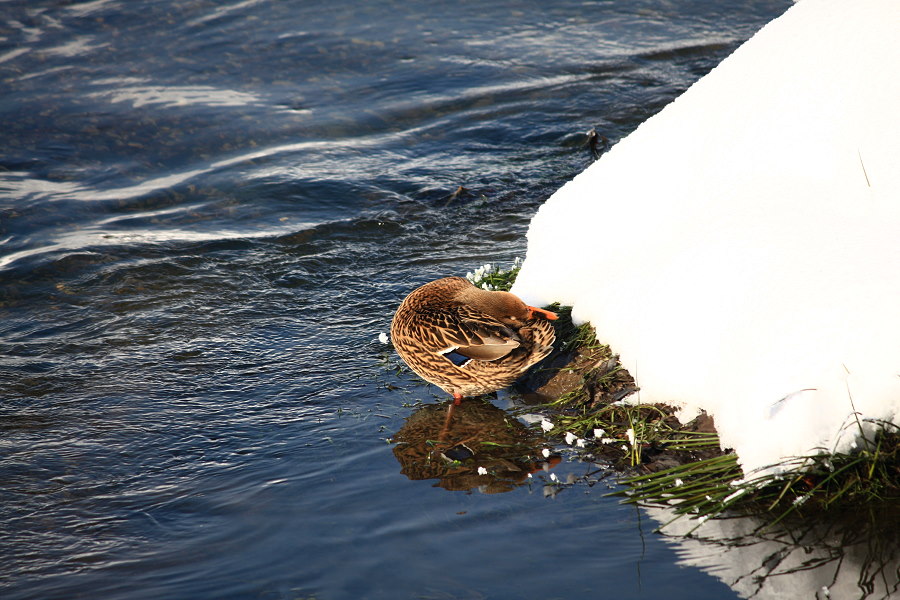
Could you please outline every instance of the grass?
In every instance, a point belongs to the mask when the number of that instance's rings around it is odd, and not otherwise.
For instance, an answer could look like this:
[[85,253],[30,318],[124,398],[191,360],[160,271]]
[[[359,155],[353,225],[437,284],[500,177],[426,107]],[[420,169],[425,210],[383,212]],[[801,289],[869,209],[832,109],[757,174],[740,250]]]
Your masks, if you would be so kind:
[[[900,504],[900,426],[886,421],[875,422],[876,435],[860,435],[862,446],[849,454],[835,454],[824,449],[813,455],[797,457],[762,473],[744,476],[734,453],[721,451],[717,433],[682,427],[669,407],[626,404],[617,401],[638,388],[607,346],[597,341],[594,329],[588,324],[574,325],[569,307],[553,307],[560,317],[555,323],[558,354],[567,358],[567,363],[544,374],[568,373],[569,387],[541,406],[551,427],[546,435],[561,442],[567,439],[584,453],[601,458],[616,468],[625,487],[613,493],[628,503],[670,506],[677,517],[690,516],[698,519],[698,525],[710,517],[739,512],[768,515],[771,525],[793,515],[807,516],[818,511],[856,510],[860,505],[882,505],[894,508]],[[507,272],[487,264],[469,275],[470,281],[486,289],[508,290],[514,282],[520,266],[518,259]],[[858,414],[854,412],[854,420],[848,426],[864,430]]]
[[466,278],[475,285],[484,289],[495,291],[508,291],[513,285],[521,267],[521,259],[517,256],[509,270],[503,270],[497,265],[489,263],[483,265],[472,272],[467,273]]
[[871,446],[846,454],[832,454],[827,452],[795,458],[778,465],[784,474],[766,473],[744,477],[734,454],[730,454],[681,465],[663,471],[630,477],[622,481],[628,488],[615,493],[630,503],[671,506],[677,516],[692,515],[702,520],[735,511],[770,515],[770,524],[775,524],[794,514],[806,515],[820,511],[855,509],[863,505],[880,504],[896,507],[900,494],[900,427],[889,422],[881,421]]

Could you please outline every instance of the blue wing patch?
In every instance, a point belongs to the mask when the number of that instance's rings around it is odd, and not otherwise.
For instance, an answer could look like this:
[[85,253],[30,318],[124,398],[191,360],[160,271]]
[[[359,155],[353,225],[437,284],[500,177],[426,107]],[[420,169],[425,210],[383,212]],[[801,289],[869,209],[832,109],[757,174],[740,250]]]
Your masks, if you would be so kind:
[[445,353],[442,355],[452,362],[456,367],[464,368],[465,366],[471,359],[455,351],[451,350],[451,351]]

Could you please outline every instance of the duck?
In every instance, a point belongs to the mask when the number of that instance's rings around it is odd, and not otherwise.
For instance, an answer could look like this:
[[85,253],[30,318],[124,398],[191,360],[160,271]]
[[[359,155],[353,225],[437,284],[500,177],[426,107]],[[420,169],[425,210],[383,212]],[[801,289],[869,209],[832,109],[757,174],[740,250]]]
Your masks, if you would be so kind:
[[509,292],[483,290],[462,277],[445,277],[423,285],[406,296],[395,313],[391,325],[391,339],[400,357],[419,377],[453,395],[453,405],[459,405],[463,398],[484,395],[508,386],[551,352],[556,336],[551,321],[558,318],[554,312],[526,305],[519,297]]

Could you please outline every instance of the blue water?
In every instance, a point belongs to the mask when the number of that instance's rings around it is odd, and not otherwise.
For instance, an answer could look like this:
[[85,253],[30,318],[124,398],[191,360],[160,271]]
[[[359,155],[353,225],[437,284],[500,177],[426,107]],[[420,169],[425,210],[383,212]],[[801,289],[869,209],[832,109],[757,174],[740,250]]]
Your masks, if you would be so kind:
[[[421,406],[443,401],[441,393],[396,370],[397,358],[377,340],[404,294],[424,281],[524,255],[527,223],[543,200],[592,161],[584,133],[593,127],[615,144],[787,7],[788,2],[638,1],[478,2],[111,0],[80,2],[7,0],[0,3],[0,595],[5,599],[52,598],[730,598],[736,593],[698,569],[680,567],[676,555],[640,512],[606,496],[614,481],[573,484],[545,497],[550,472],[540,470],[507,493],[450,490],[403,475],[390,440]],[[596,470],[591,464],[564,461],[551,471],[562,481]]]

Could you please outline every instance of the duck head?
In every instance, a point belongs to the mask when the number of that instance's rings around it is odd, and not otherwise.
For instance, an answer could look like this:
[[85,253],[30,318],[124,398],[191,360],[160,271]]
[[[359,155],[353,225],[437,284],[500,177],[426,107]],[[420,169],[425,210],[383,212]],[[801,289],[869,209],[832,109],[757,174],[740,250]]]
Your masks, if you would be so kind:
[[490,291],[481,289],[473,286],[462,289],[456,300],[492,316],[505,323],[512,325],[520,325],[524,322],[538,318],[543,318],[549,320],[555,320],[559,317],[553,312],[527,305],[522,300],[512,293],[503,291]]

